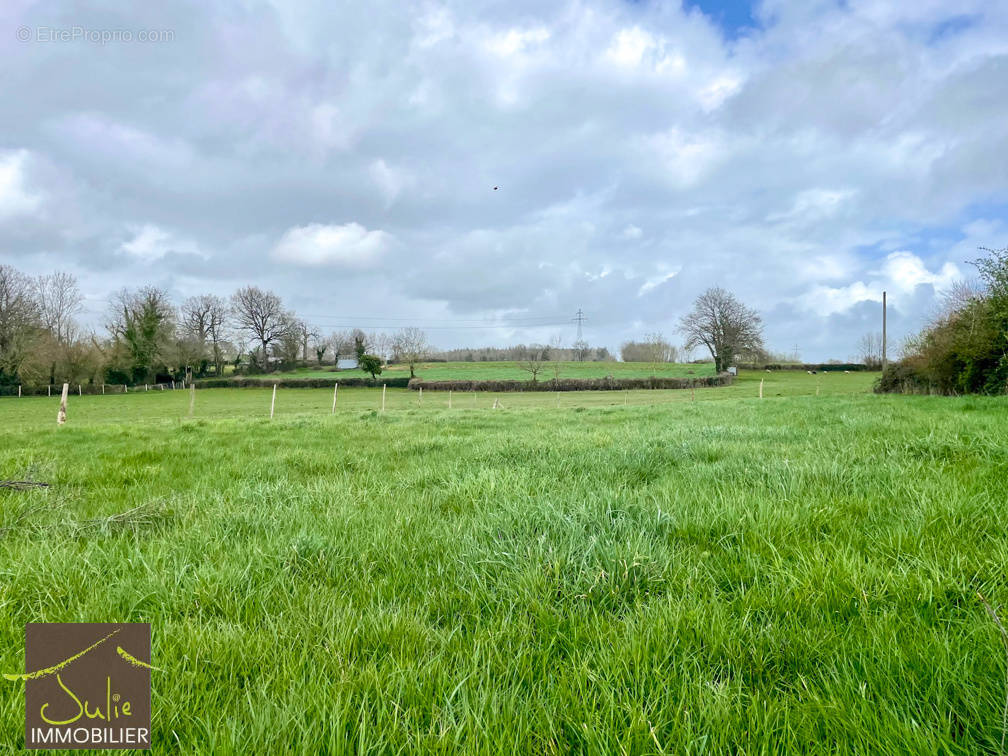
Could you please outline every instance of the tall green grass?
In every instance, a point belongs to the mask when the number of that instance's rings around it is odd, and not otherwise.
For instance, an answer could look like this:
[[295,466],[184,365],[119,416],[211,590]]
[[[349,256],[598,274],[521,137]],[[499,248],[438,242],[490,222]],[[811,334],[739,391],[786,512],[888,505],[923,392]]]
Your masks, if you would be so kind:
[[[548,396],[500,396],[504,409],[490,410],[494,396],[466,397],[430,397],[390,390],[383,415],[373,390],[348,391],[334,417],[326,390],[278,392],[278,415],[270,422],[266,390],[198,392],[193,420],[184,393],[78,398],[65,428],[55,428],[55,403],[44,399],[0,400],[0,478],[31,477],[54,484],[47,491],[0,491],[0,672],[23,669],[24,623],[32,621],[151,621],[153,629],[155,750],[182,753],[622,753],[828,752],[885,753],[996,753],[1000,749],[1005,663],[999,635],[976,595],[1008,604],[1008,401],[871,396],[848,375],[816,379],[801,373],[754,397],[760,375],[744,376],[735,387],[698,392],[635,392],[627,396]],[[17,747],[23,737],[22,688],[7,682],[0,698],[0,743]]]

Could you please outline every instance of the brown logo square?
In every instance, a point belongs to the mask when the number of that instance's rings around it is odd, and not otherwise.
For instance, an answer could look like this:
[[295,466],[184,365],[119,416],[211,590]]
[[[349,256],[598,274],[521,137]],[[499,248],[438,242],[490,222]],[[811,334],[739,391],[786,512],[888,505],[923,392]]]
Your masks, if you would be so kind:
[[151,636],[149,623],[28,623],[26,627],[26,673],[24,677],[26,714],[25,745],[26,749],[149,749],[151,721]]

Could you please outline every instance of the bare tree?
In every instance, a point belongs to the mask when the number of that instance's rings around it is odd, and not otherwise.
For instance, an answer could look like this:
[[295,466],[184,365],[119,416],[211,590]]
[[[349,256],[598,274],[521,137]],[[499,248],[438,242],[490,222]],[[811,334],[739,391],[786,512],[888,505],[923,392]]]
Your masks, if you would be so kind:
[[65,272],[56,272],[49,275],[40,276],[36,283],[37,298],[42,324],[53,336],[60,345],[67,345],[76,334],[74,318],[81,310],[82,297],[75,277]]
[[548,348],[544,345],[537,345],[533,344],[526,349],[524,357],[518,363],[518,367],[522,370],[530,374],[532,383],[536,382],[539,373],[544,369],[548,356]]
[[13,380],[18,374],[42,328],[40,308],[35,296],[36,292],[32,280],[12,267],[0,264],[0,383],[5,377]]
[[716,371],[721,372],[734,362],[737,355],[743,352],[761,349],[763,344],[761,316],[755,310],[747,307],[726,290],[715,286],[702,294],[695,300],[693,310],[682,318],[680,326],[686,337],[686,349],[701,345],[708,349],[715,362]]
[[645,348],[648,359],[652,366],[652,372],[656,372],[658,365],[677,361],[676,348],[669,342],[664,337],[660,332],[653,332],[645,336]]
[[210,294],[205,294],[188,298],[181,307],[181,328],[187,338],[199,345],[199,358],[212,362],[216,375],[221,375],[223,367],[223,347],[228,309],[227,302],[221,297]]
[[231,299],[231,306],[236,328],[246,334],[260,345],[259,357],[264,370],[268,370],[270,346],[286,332],[289,322],[280,297],[274,293],[251,286],[247,286],[235,292]]
[[330,347],[330,340],[323,338],[317,333],[313,333],[313,349],[316,356],[318,366],[321,367],[326,353]]
[[587,360],[591,350],[590,345],[583,340],[575,341],[572,346],[574,357],[576,361],[583,362]]
[[881,333],[865,333],[858,342],[858,359],[864,364],[872,369],[880,369],[882,364],[882,337]]
[[273,347],[275,356],[279,358],[285,367],[296,367],[298,359],[303,347],[303,336],[306,330],[304,323],[291,313],[287,313],[284,318],[284,327],[278,335]]
[[81,310],[81,304],[83,299],[74,276],[64,272],[56,272],[49,275],[39,276],[36,280],[36,298],[39,309],[41,322],[48,335],[47,343],[41,351],[46,352],[50,384],[56,383],[56,375],[58,366],[63,374],[67,374],[70,363],[79,361],[79,348],[72,357],[71,352],[77,338],[77,328],[74,318]]
[[426,334],[420,329],[413,327],[408,327],[397,332],[393,338],[392,347],[394,361],[401,362],[408,364],[410,371],[410,378],[415,377],[415,365],[427,358],[430,349]]

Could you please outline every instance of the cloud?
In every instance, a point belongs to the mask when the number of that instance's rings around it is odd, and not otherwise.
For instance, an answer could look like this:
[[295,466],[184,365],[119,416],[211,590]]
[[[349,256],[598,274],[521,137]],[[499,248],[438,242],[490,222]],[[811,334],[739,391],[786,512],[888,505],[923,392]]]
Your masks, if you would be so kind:
[[[373,325],[382,316],[443,324],[431,333],[444,346],[490,339],[548,340],[559,331],[574,339],[570,319],[579,307],[587,311],[586,337],[610,347],[648,331],[674,332],[679,317],[704,288],[721,284],[764,313],[769,345],[814,359],[849,356],[864,329],[873,327],[881,290],[890,291],[893,330],[913,329],[951,278],[968,273],[978,245],[1008,244],[1008,132],[1008,106],[1002,87],[1008,56],[1008,5],[991,2],[768,0],[755,4],[752,29],[726,28],[694,4],[563,0],[557,3],[375,2],[342,9],[339,18],[309,0],[222,9],[210,3],[179,9],[52,0],[44,8],[24,2],[0,10],[6,28],[35,28],[65,17],[89,28],[173,28],[170,44],[47,45],[6,42],[0,89],[4,130],[0,158],[0,260],[33,273],[72,269],[95,302],[117,288],[155,281],[180,297],[252,283],[273,288],[305,316],[333,308]],[[450,327],[455,320],[496,319],[502,312],[540,317],[555,327],[484,331]]]
[[369,231],[358,223],[353,222],[342,225],[325,225],[316,223],[292,228],[285,232],[272,251],[271,256],[276,261],[293,263],[298,265],[338,267],[361,270],[375,268],[392,241],[390,235],[380,230]]
[[25,149],[5,152],[0,152],[0,222],[26,215],[34,214],[40,207],[42,200],[41,195],[28,189],[26,179],[26,165],[29,155]]

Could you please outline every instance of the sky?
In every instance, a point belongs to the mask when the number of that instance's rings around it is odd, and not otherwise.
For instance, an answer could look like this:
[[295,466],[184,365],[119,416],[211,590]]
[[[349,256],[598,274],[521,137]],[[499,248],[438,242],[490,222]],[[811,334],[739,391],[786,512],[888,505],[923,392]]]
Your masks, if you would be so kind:
[[656,331],[679,343],[678,321],[705,288],[721,285],[763,315],[767,347],[812,361],[855,358],[862,334],[880,331],[882,290],[888,291],[890,343],[922,327],[954,280],[974,278],[978,246],[1008,247],[1008,3],[982,1],[764,0],[760,2],[583,0],[484,2],[90,2],[4,0],[0,13],[0,261],[34,275],[62,269],[76,275],[86,296],[83,321],[99,328],[111,294],[123,287],[162,286],[177,299],[206,292],[227,296],[243,284],[270,288],[316,329],[423,327],[436,347],[575,340],[574,313],[584,310],[584,339],[609,348]]

